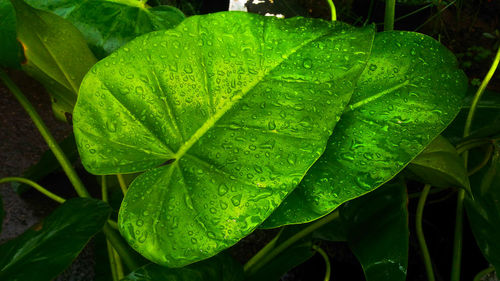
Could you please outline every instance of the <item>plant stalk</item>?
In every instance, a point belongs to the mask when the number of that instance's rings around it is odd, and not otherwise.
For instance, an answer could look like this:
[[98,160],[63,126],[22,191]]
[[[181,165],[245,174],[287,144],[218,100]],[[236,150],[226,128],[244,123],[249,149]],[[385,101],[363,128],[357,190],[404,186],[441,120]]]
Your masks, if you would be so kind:
[[[465,190],[460,190],[457,197],[456,218],[454,243],[451,272],[451,281],[460,281],[460,273],[463,236],[463,203],[465,196]],[[474,115],[478,104],[487,86],[494,74],[500,61],[500,46],[497,50],[496,55],[490,68],[477,91],[472,102],[470,110],[469,110],[464,129],[464,138],[470,135]],[[468,161],[468,151],[464,151],[463,157],[466,168]]]
[[48,197],[53,200],[57,202],[62,204],[66,201],[65,199],[49,191],[38,184],[37,183],[25,178],[15,177],[8,177],[0,179],[0,184],[14,181],[16,182],[20,182],[29,185]]
[[84,186],[70,162],[58,144],[41,118],[27,98],[23,94],[17,86],[4,71],[0,69],[0,79],[12,93],[30,117],[58,161],[72,184],[75,190],[80,197],[91,197]]
[[124,197],[126,195],[127,191],[127,186],[124,179],[122,174],[118,174],[116,175],[119,183],[119,185],[122,191]]
[[389,31],[394,30],[395,9],[395,0],[386,0],[385,12],[384,21],[384,31]]
[[433,270],[431,258],[428,249],[423,231],[422,224],[423,211],[425,206],[425,203],[431,187],[429,184],[426,184],[423,189],[418,202],[416,214],[416,229],[417,237],[422,253],[422,257],[428,279],[428,281],[435,281],[435,278]]
[[494,267],[490,267],[488,268],[487,268],[481,271],[474,277],[473,281],[480,281],[483,277],[492,272],[496,270],[495,269]]
[[318,246],[314,244],[312,248],[322,256],[325,262],[325,265],[326,267],[324,281],[330,281],[331,271],[331,267],[329,258],[326,252]]
[[333,0],[327,0],[328,3],[330,8],[331,14],[331,21],[336,21],[336,10],[335,6],[333,2]]
[[270,251],[267,255],[262,257],[262,259],[256,261],[252,267],[247,267],[247,272],[249,276],[256,272],[263,266],[296,242],[303,238],[317,229],[339,217],[339,212],[337,210],[318,220],[302,230],[298,232]]

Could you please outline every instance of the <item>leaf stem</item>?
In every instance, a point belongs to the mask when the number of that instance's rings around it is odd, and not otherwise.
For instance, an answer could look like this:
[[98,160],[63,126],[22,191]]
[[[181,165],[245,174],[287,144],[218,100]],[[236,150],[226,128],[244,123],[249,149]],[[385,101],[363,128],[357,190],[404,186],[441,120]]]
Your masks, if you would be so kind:
[[55,201],[62,204],[66,201],[65,199],[49,191],[38,184],[37,183],[25,178],[17,177],[8,177],[0,179],[0,184],[10,182],[20,182],[29,185],[37,190],[46,196]]
[[316,245],[312,245],[314,246],[312,248],[322,256],[325,262],[326,269],[325,274],[324,281],[330,281],[331,269],[330,261],[328,256],[326,252],[323,249]]
[[[451,281],[460,281],[460,273],[463,236],[463,203],[465,196],[465,190],[460,190],[457,197],[456,218],[452,263],[451,272]],[[500,61],[500,46],[497,50],[496,55],[490,68],[477,91],[472,102],[466,121],[464,129],[464,138],[470,135],[472,123],[477,106],[481,97],[489,82],[493,76],[497,68]],[[466,168],[468,161],[468,151],[464,151],[463,157]]]
[[116,175],[119,183],[119,185],[122,191],[124,197],[126,194],[128,189],[122,174],[118,174]]
[[116,262],[114,254],[114,250],[111,245],[109,241],[110,240],[106,240],[107,244],[107,248],[110,266],[112,278],[113,281],[119,281],[116,268]]
[[129,253],[129,251],[125,243],[120,235],[107,223],[103,226],[103,231],[106,237],[116,251],[118,253],[129,270],[132,271],[136,269],[140,266]]
[[333,0],[327,0],[328,3],[330,8],[331,14],[331,21],[336,21],[336,10],[335,6],[333,2]]
[[470,176],[474,174],[480,170],[485,166],[486,166],[490,159],[493,154],[494,149],[493,145],[489,145],[486,151],[485,157],[483,159],[481,163],[480,163],[475,167],[468,171],[468,176]]
[[425,205],[426,199],[428,195],[432,185],[426,184],[423,189],[418,202],[416,214],[416,229],[417,237],[422,253],[422,257],[425,267],[427,275],[429,281],[435,281],[435,278],[433,270],[431,258],[428,249],[422,227],[422,222],[423,212]]
[[283,231],[285,228],[283,227],[276,236],[252,257],[244,266],[244,271],[247,272],[249,268],[253,267],[257,262],[265,256],[275,247],[276,243],[281,235]]
[[496,270],[495,269],[494,267],[490,267],[488,268],[487,268],[483,270],[482,270],[474,277],[473,281],[480,281],[482,278],[483,277],[488,274]]
[[254,264],[252,267],[247,267],[248,276],[254,273],[264,265],[296,242],[303,238],[314,231],[326,224],[330,222],[339,217],[339,213],[337,209],[321,219],[318,220],[308,226],[295,234],[273,249],[265,256]]
[[0,79],[12,93],[30,117],[42,136],[67,175],[75,190],[80,197],[91,197],[84,186],[70,162],[54,138],[41,118],[27,98],[23,94],[17,86],[4,71],[0,69]]
[[389,31],[394,30],[395,9],[395,0],[386,0],[385,12],[384,21],[384,31]]

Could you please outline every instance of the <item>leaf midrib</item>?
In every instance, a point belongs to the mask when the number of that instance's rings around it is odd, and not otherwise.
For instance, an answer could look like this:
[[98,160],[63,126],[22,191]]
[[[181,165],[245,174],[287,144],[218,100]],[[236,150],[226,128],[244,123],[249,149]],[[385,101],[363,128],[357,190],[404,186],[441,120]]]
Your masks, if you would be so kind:
[[[205,135],[205,133],[215,126],[215,125],[229,110],[249,93],[256,86],[272,71],[278,67],[292,55],[308,44],[324,37],[332,33],[333,29],[325,31],[326,32],[317,36],[300,44],[295,48],[290,51],[287,55],[282,56],[282,60],[280,61],[274,66],[265,71],[263,75],[254,80],[254,82],[250,83],[239,91],[241,94],[233,97],[233,102],[228,102],[224,107],[209,118],[205,122],[179,149],[174,155],[173,158],[179,160],[199,139]],[[264,29],[262,32],[264,33]]]

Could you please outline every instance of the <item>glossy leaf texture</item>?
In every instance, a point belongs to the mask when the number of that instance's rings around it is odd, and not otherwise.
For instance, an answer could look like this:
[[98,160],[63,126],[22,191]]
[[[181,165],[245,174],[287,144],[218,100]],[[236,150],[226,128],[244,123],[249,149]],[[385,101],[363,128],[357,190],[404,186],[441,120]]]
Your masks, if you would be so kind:
[[119,221],[121,233],[136,250],[155,263],[178,267],[209,257],[234,244],[255,229],[281,202],[286,195],[296,187],[308,169],[322,153],[334,126],[352,94],[355,84],[366,62],[373,38],[373,27],[357,29],[344,24],[301,18],[285,20],[238,12],[225,12],[188,18],[175,29],[148,34],[131,42],[96,65],[83,81],[74,116],[75,135],[82,160],[87,170],[95,174],[127,173],[148,170],[132,183],[121,207]]
[[48,11],[51,11],[71,22],[80,30],[87,41],[91,49],[98,58],[103,58],[126,43],[138,36],[153,31],[172,28],[181,22],[185,17],[183,13],[174,7],[166,6],[159,6],[151,8],[140,1],[114,0],[115,1],[97,0],[26,0],[26,2],[34,7]]
[[48,281],[53,279],[73,261],[94,234],[100,231],[107,219],[110,212],[109,206],[100,200],[78,198],[68,200],[59,207],[40,224],[35,226],[16,238],[0,245],[0,280],[6,281],[21,280],[27,280]]
[[16,30],[17,26],[17,21],[15,12],[14,8],[9,0],[0,0],[0,37],[2,41],[0,45],[0,67],[20,68],[20,63],[22,60],[22,56],[21,47],[19,43],[16,38],[17,38]]
[[354,254],[358,259],[363,268],[367,281],[405,281],[408,262],[409,235],[408,222],[407,197],[406,188],[402,182],[396,180],[382,186],[373,192],[346,203],[339,208],[340,214],[339,218],[317,230],[314,236],[332,241],[338,241],[338,232],[344,232],[345,238]]
[[470,192],[470,185],[463,159],[459,156],[454,146],[442,136],[439,136],[426,147],[424,151],[411,161],[407,168],[415,175],[419,181],[437,187],[460,187],[465,189]]
[[[500,229],[500,148],[497,142],[493,154],[487,166],[481,170],[476,174],[471,176],[471,187],[474,198],[467,196],[465,202],[466,211],[468,216],[472,231],[476,239],[478,245],[486,259],[494,266],[497,271],[500,269],[500,241],[499,237]],[[473,153],[478,151],[472,151]]]
[[459,111],[466,88],[467,79],[463,72],[457,68],[457,62],[452,53],[434,39],[418,33],[393,31],[380,33],[376,35],[371,55],[367,65],[358,82],[357,87],[348,107],[344,112],[329,141],[325,152],[310,170],[299,186],[261,227],[266,228],[311,221],[328,214],[344,202],[351,200],[375,189],[396,175],[434,139],[453,119]]
[[80,32],[69,22],[58,16],[51,13],[35,9],[20,0],[11,0],[16,10],[18,24],[17,31],[19,41],[23,44],[26,61],[22,67],[25,72],[42,83],[51,96],[53,111],[57,118],[65,121],[67,115],[72,113],[80,84],[84,76],[96,61]]
[[180,268],[171,269],[154,264],[150,264],[142,267],[136,270],[121,281],[157,281],[161,280],[176,281],[244,281],[243,267],[236,261],[227,254],[220,254],[205,261],[203,261]]

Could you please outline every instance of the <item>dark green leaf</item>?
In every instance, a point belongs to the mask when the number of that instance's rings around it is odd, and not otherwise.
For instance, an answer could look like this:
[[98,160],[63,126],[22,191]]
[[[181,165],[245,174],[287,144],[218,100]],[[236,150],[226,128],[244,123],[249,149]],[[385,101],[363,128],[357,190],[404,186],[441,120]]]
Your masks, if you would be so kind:
[[140,35],[154,31],[159,30],[172,28],[181,22],[184,18],[183,13],[174,7],[164,6],[160,6],[152,8],[142,3],[144,1],[116,0],[112,1],[98,0],[27,0],[26,2],[36,8],[51,11],[63,17],[75,25],[82,33],[95,55],[99,58],[103,58],[129,41]]
[[19,43],[16,38],[16,30],[17,24],[15,11],[10,1],[8,0],[0,0],[0,36],[1,40],[0,49],[0,67],[20,68],[20,63],[22,60],[22,56],[21,47]]
[[60,120],[66,120],[66,115],[72,112],[81,81],[90,68],[96,61],[80,33],[72,24],[60,17],[51,13],[34,9],[27,5],[22,0],[11,0],[16,10],[18,25],[18,38],[24,46],[24,54],[27,61],[23,65],[23,70],[43,84],[51,96],[54,113]]
[[401,182],[391,182],[368,194],[348,202],[340,207],[340,222],[336,220],[324,226],[315,232],[315,237],[321,237],[334,241],[339,241],[335,235],[332,240],[330,232],[338,233],[340,227],[346,234],[346,239],[351,249],[360,262],[364,270],[367,281],[405,281],[408,261],[409,235],[408,224],[407,195],[405,187]]
[[414,32],[394,32],[377,33],[368,65],[358,81],[357,88],[348,106],[328,143],[325,152],[310,170],[297,189],[288,197],[265,223],[262,227],[273,227],[293,223],[300,223],[314,220],[329,213],[341,204],[371,191],[389,180],[400,171],[430,143],[453,119],[459,111],[466,88],[467,77],[457,67],[457,62],[452,53],[432,38]]
[[469,180],[463,160],[458,154],[454,146],[449,143],[444,137],[439,136],[427,146],[425,150],[414,159],[412,161],[408,166],[408,168],[412,173],[416,175],[421,182],[437,187],[461,187],[470,192],[470,187]]
[[0,280],[5,281],[37,280],[38,281],[51,280],[59,273],[69,266],[93,235],[100,231],[107,219],[110,212],[109,206],[100,200],[78,198],[68,200],[44,220],[42,224],[37,225],[20,236],[0,246]]
[[495,150],[488,167],[481,170],[476,174],[471,177],[471,186],[474,199],[466,197],[465,204],[471,227],[479,247],[486,258],[497,270],[500,269],[500,241],[499,237],[500,229],[500,147],[496,144]]
[[226,12],[188,18],[175,29],[148,34],[131,42],[97,64],[84,79],[74,115],[75,134],[82,161],[87,170],[95,174],[127,173],[147,170],[132,183],[120,210],[119,223],[122,234],[136,250],[155,263],[176,267],[209,257],[234,244],[255,229],[297,185],[307,170],[323,152],[326,142],[350,97],[366,61],[373,38],[373,27],[357,29],[341,23],[302,18],[280,19],[239,12]]
[[[22,177],[27,178],[33,181],[37,182],[52,173],[61,170],[60,164],[52,152],[53,151],[49,149],[43,153],[39,161],[34,165],[30,167],[23,173]],[[75,141],[74,134],[71,134],[59,143],[60,147],[71,163],[75,162],[78,158],[78,153]],[[11,185],[17,193],[22,193],[31,187],[27,185],[17,182],[12,182]]]
[[173,281],[243,281],[243,269],[241,265],[229,256],[225,254],[220,254],[207,260],[203,261],[180,268],[174,269],[164,267],[154,264],[150,264],[140,268],[130,274],[124,279],[121,281],[160,281],[164,280]]

